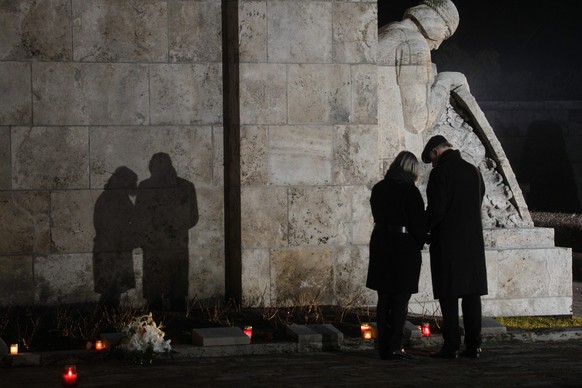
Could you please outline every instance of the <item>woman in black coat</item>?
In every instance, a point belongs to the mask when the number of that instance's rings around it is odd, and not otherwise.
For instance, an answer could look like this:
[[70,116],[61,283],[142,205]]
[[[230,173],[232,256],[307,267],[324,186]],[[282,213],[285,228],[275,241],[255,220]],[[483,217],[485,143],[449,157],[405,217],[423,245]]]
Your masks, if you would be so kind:
[[378,291],[377,317],[379,349],[381,358],[402,360],[412,358],[402,350],[403,329],[408,311],[408,305],[411,295],[418,292],[418,286],[421,264],[421,250],[426,240],[427,224],[422,197],[415,183],[418,178],[418,161],[414,154],[403,150],[397,156],[389,168],[383,180],[373,186],[370,202],[375,225],[370,242],[370,257],[366,287]]

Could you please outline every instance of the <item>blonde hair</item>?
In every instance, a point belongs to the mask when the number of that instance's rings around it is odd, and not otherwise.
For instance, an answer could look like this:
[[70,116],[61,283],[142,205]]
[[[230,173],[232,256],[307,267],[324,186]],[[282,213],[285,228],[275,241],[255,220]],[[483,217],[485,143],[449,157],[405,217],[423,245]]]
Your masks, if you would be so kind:
[[412,153],[408,151],[401,151],[390,165],[389,170],[399,169],[411,175],[414,181],[417,181],[419,176],[419,163],[417,157]]

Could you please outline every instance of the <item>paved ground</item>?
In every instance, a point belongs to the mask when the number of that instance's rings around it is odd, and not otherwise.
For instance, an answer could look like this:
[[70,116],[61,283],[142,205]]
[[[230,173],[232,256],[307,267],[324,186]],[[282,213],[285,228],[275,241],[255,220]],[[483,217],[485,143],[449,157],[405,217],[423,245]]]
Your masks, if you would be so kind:
[[[550,341],[500,341],[492,339],[484,343],[484,352],[480,359],[439,360],[429,357],[429,353],[437,349],[429,347],[415,348],[408,351],[417,357],[409,362],[380,360],[374,350],[362,350],[300,353],[296,352],[248,356],[210,357],[191,359],[158,360],[151,367],[139,367],[117,360],[103,360],[78,364],[79,387],[271,387],[389,387],[445,386],[454,387],[506,387],[511,386],[534,387],[582,387],[582,333],[577,339]],[[0,368],[0,387],[61,387],[60,372],[63,365],[57,364],[33,367]],[[574,315],[582,316],[582,283],[576,282],[574,286]]]
[[[158,362],[149,367],[141,367],[125,364],[118,361],[103,361],[78,365],[79,387],[271,387],[369,387],[376,386],[417,387],[421,386],[490,387],[522,386],[527,387],[582,386],[582,339],[558,342],[492,343],[485,346],[482,358],[477,360],[469,359],[447,360],[434,359],[428,356],[429,349],[411,350],[417,359],[409,362],[380,360],[373,350],[344,352],[296,353],[242,357],[203,358],[197,360]],[[61,387],[59,375],[61,369],[59,365],[25,368],[7,368],[0,371],[0,387]]]

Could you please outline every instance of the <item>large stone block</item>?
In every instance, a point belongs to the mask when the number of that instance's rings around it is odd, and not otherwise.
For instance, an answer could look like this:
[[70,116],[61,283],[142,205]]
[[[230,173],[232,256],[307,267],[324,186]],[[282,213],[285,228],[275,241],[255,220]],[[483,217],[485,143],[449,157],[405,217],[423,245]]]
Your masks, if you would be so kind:
[[351,234],[351,204],[353,193],[352,188],[327,186],[328,187],[313,187],[291,188],[289,198],[289,246],[328,245],[343,245],[349,243]]
[[269,183],[282,185],[315,184],[328,184],[332,182],[333,151],[333,128],[329,126],[273,126],[269,128],[268,152],[269,164],[268,168],[269,174]]
[[239,1],[239,54],[241,63],[250,62],[267,62],[267,19],[266,15],[267,11],[267,6],[266,1],[246,0]]
[[273,306],[286,306],[325,305],[334,304],[333,279],[333,249],[327,247],[313,248],[306,247],[298,248],[272,249],[271,254],[271,294]]
[[150,103],[149,98],[148,69],[146,65],[137,64],[59,63],[43,63],[33,63],[33,89],[34,123],[38,125],[139,125],[148,123],[150,114],[149,109]]
[[92,188],[102,188],[115,170],[121,166],[126,166],[135,172],[138,176],[139,182],[150,177],[149,162],[155,153],[164,152],[169,155],[179,176],[193,183],[196,187],[212,185],[213,179],[213,165],[215,142],[213,138],[212,127],[207,126],[193,127],[93,127],[90,132],[91,178]]
[[155,125],[177,124],[182,125],[218,124],[222,123],[222,108],[223,104],[222,87],[222,65],[218,63],[209,63],[207,64],[162,64],[152,65],[150,69],[151,76],[150,85],[151,123]]
[[170,45],[169,52],[171,61],[178,62],[222,62],[222,18],[220,1],[210,0],[212,1],[181,1],[168,3],[168,22],[170,38]]
[[[404,121],[402,111],[402,103],[399,89],[396,80],[396,72],[393,66],[378,66],[378,101],[377,106],[382,108],[378,108],[379,144],[382,159],[391,161],[401,150],[405,148]],[[423,149],[411,149],[407,147],[409,151],[419,154]]]
[[271,306],[270,267],[270,253],[269,249],[243,249],[242,254],[242,273],[241,277],[243,294],[243,305],[247,306],[262,307]]
[[16,191],[0,191],[0,237],[0,255],[17,255],[48,254],[50,246],[50,236],[49,211],[50,197],[48,192]]
[[241,171],[241,185],[266,184],[268,181],[268,127],[266,126],[241,126],[240,143],[240,153],[241,161],[240,165]]
[[95,1],[73,0],[73,37],[74,61],[109,62],[153,62],[168,61],[168,19],[166,2],[155,0],[132,0],[128,1],[106,0]]
[[350,122],[351,108],[351,91],[350,86],[351,81],[350,66],[329,64],[322,65],[304,64],[300,65],[290,64],[288,68],[288,124],[346,124]]
[[485,245],[488,248],[500,249],[513,248],[521,248],[525,247],[532,248],[550,248],[554,247],[554,229],[548,228],[539,228],[529,227],[527,228],[518,228],[504,229],[500,228],[494,229],[484,229],[483,233]]
[[342,185],[369,184],[373,183],[377,179],[378,173],[378,132],[377,127],[365,126],[335,126],[334,177],[334,183]]
[[335,63],[375,63],[377,50],[378,34],[377,5],[369,3],[335,2],[334,6],[333,17],[333,50]]
[[335,289],[337,304],[344,307],[353,307],[365,305],[375,297],[376,292],[365,287],[367,278],[369,251],[368,246],[346,246],[337,248],[334,267]]
[[299,1],[293,1],[275,0],[268,3],[267,21],[268,41],[268,54],[269,62],[298,63],[332,63],[332,18],[333,10],[331,2]]
[[351,90],[352,110],[350,118],[350,122],[356,124],[378,124],[378,67],[374,65],[352,65],[351,69],[352,85]]
[[0,62],[0,89],[2,92],[2,104],[0,104],[0,125],[29,125],[32,121],[31,71],[31,66],[29,63],[9,62]]
[[93,252],[93,239],[95,235],[94,224],[94,215],[93,213],[95,202],[101,192],[86,190],[60,190],[51,192],[51,228],[52,250],[55,253],[68,253]]
[[17,305],[34,305],[33,276],[32,256],[2,256],[0,259],[0,272],[2,279],[0,283],[0,305],[4,306]]
[[30,0],[22,0],[18,1],[5,1],[0,4],[0,23],[2,30],[0,37],[0,60],[43,60],[66,61],[71,59],[72,44],[70,19],[71,11],[71,4],[69,0],[52,0],[48,1]]
[[219,298],[225,294],[225,277],[224,252],[222,247],[212,249],[197,247],[190,247],[189,280],[189,298],[196,300],[211,298]]
[[[488,289],[488,295],[482,296],[483,316],[525,316],[548,315],[571,315],[572,293],[571,282],[572,276],[571,267],[571,250],[567,248],[537,248],[496,249],[486,249]],[[419,285],[419,293],[412,296],[409,306],[410,311],[418,314],[435,315],[441,315],[439,303],[433,299],[430,271],[430,257],[427,249],[423,253],[423,260]]]
[[288,239],[288,196],[286,187],[276,187],[264,186],[262,187],[246,187],[242,189],[241,196],[241,238],[243,248],[260,248],[277,247],[287,245]]
[[10,140],[10,127],[0,127],[0,189],[11,189],[11,155],[10,151],[11,147]]
[[368,245],[370,240],[371,233],[374,225],[371,210],[370,203],[371,189],[367,186],[357,186],[353,188],[352,207],[352,244],[363,245]]
[[287,122],[287,82],[286,65],[282,64],[240,64],[240,102],[241,124],[283,124]]
[[35,299],[36,303],[51,305],[65,303],[79,303],[94,302],[98,300],[99,295],[94,292],[92,253],[86,253],[84,254],[68,254],[60,255],[38,256],[34,258],[35,290]]
[[76,189],[89,188],[88,159],[89,138],[87,128],[83,127],[12,127],[12,187],[20,189]]
[[190,230],[190,247],[196,249],[200,247],[211,248],[223,247],[224,243],[224,190],[221,188],[202,188],[196,188],[197,194],[198,208],[200,217],[197,225]]

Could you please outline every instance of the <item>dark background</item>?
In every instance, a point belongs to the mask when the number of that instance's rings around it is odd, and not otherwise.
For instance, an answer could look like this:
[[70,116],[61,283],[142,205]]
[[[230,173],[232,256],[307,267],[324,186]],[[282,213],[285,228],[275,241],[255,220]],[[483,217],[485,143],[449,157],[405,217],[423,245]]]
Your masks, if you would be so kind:
[[[433,52],[433,61],[440,71],[460,71],[466,75],[474,95],[479,101],[554,100],[582,100],[582,77],[580,69],[582,32],[578,2],[573,0],[546,2],[538,2],[518,0],[490,0],[486,1],[456,0],[456,4],[460,17],[459,26],[454,35],[443,43],[439,49]],[[378,26],[401,20],[406,9],[419,4],[420,0],[378,0]]]

